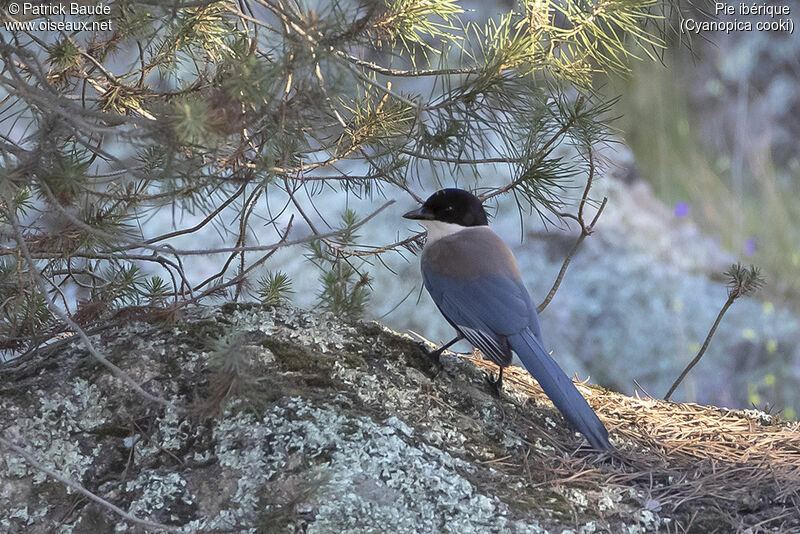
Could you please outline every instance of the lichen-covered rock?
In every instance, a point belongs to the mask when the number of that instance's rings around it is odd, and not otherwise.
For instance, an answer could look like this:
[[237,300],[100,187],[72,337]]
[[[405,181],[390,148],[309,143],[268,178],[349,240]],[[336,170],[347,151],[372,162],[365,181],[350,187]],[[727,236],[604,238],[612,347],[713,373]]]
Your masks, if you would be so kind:
[[[0,434],[23,447],[42,463],[137,517],[195,532],[420,533],[656,532],[672,524],[707,524],[717,517],[696,518],[697,508],[667,509],[652,494],[653,475],[631,476],[628,454],[645,455],[653,443],[637,443],[611,430],[623,461],[577,449],[582,442],[541,394],[531,396],[536,386],[526,373],[510,370],[502,398],[493,397],[475,360],[444,355],[441,368],[431,363],[419,345],[372,323],[345,324],[326,314],[315,314],[287,307],[270,309],[254,305],[227,305],[216,309],[198,308],[173,325],[137,323],[108,328],[91,338],[98,348],[146,389],[171,401],[174,409],[147,403],[93,361],[79,343],[0,368]],[[12,533],[65,532],[139,532],[143,530],[38,471],[12,451],[0,448],[0,531]],[[665,463],[664,473],[654,478],[663,489],[686,478]],[[613,394],[594,391],[593,395],[611,399]]]

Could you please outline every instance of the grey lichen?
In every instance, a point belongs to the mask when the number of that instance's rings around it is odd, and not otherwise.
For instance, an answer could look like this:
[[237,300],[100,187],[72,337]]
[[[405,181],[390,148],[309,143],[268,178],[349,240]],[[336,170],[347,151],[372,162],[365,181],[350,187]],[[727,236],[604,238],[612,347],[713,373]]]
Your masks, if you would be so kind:
[[[106,403],[98,388],[80,377],[68,385],[65,392],[58,391],[47,394],[41,391],[35,393],[38,406],[28,414],[18,416],[11,427],[6,429],[7,434],[15,435],[33,448],[44,465],[59,470],[71,478],[80,480],[93,461],[92,453],[87,454],[72,437],[75,433],[90,431],[103,423],[108,415],[104,409]],[[24,461],[13,455],[3,455],[0,459],[4,460],[6,472],[13,477],[32,475],[34,484],[40,484],[46,481],[46,476],[40,471],[30,468]]]
[[281,514],[269,507],[281,507],[281,503],[264,504],[259,496],[285,485],[304,471],[317,471],[317,485],[304,502],[295,502],[294,507],[314,514],[314,519],[306,532],[382,532],[388,524],[397,532],[439,531],[444,522],[446,532],[506,532],[512,525],[515,532],[544,532],[534,523],[524,525],[509,519],[506,506],[495,497],[482,494],[457,471],[470,469],[469,464],[435,448],[415,441],[414,429],[394,416],[379,422],[363,416],[350,416],[336,406],[316,406],[299,397],[293,397],[282,406],[276,406],[260,420],[248,414],[227,414],[218,424],[216,430],[217,446],[215,452],[220,465],[237,481],[237,489],[230,501],[231,505],[216,516],[191,523],[186,529],[212,529],[254,524],[262,514]]
[[[126,491],[138,493],[139,497],[130,504],[129,511],[136,516],[143,517],[149,516],[155,512],[171,506],[180,501],[188,505],[194,504],[194,496],[186,491],[187,482],[177,472],[170,472],[163,474],[147,472],[141,474],[137,479],[130,481],[126,484]],[[173,515],[172,521],[179,519]],[[123,525],[119,525],[120,530],[124,530]]]
[[[275,408],[265,419],[263,427],[271,430],[265,437],[273,452],[260,473],[278,473],[274,483],[292,474],[287,469],[292,455],[300,453],[308,462],[323,456],[326,460],[317,464],[324,481],[308,503],[315,511],[315,519],[308,529],[309,533],[342,532],[382,532],[389,524],[396,532],[507,532],[510,527],[517,532],[543,532],[535,524],[523,525],[508,518],[507,509],[496,497],[482,494],[457,470],[469,470],[470,466],[446,453],[413,439],[413,429],[395,417],[378,422],[366,417],[348,417],[334,407],[313,406],[301,398],[293,398],[282,408]],[[242,471],[250,469],[251,463],[244,463],[238,457],[235,464]],[[226,463],[234,456],[227,456]]]

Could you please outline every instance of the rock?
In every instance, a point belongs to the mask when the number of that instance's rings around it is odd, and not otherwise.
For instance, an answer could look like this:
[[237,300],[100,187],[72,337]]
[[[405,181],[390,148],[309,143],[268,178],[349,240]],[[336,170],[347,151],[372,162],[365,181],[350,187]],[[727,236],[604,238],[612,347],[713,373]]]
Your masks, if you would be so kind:
[[[616,460],[578,449],[584,439],[566,427],[565,422],[524,371],[509,370],[502,399],[492,396],[480,370],[492,364],[446,353],[438,370],[418,344],[375,323],[342,323],[331,316],[285,307],[268,309],[257,305],[226,305],[219,308],[196,308],[172,325],[133,322],[106,329],[91,338],[98,349],[148,391],[169,400],[177,409],[145,402],[93,360],[79,343],[0,367],[0,436],[27,449],[38,461],[138,517],[187,531],[286,532],[477,532],[657,532],[671,525],[721,525],[724,517],[738,525],[768,525],[775,516],[785,528],[800,527],[799,517],[779,514],[797,497],[778,491],[797,483],[798,468],[786,475],[781,469],[787,436],[797,438],[797,428],[760,412],[735,414],[711,408],[635,399],[580,385],[611,431]],[[32,467],[12,451],[0,446],[0,530],[11,533],[143,531]],[[722,440],[718,427],[703,422],[709,416],[743,428],[757,451],[729,449],[742,458],[727,468],[695,445],[698,439]],[[700,413],[691,442],[673,454],[685,413]],[[729,470],[742,479],[726,493],[733,501],[719,500],[716,485]],[[687,480],[698,493],[693,500],[670,498],[687,489]],[[735,503],[744,487],[749,497],[746,514]],[[724,434],[729,443],[739,443],[734,431]]]

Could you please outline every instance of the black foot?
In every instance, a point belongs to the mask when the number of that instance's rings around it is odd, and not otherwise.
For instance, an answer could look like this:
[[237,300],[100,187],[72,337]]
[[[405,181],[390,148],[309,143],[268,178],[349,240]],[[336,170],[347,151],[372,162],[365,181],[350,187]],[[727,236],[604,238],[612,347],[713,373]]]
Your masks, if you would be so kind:
[[435,364],[440,365],[441,365],[440,358],[444,350],[444,347],[442,347],[438,349],[437,350],[428,352],[429,357]]
[[441,354],[447,349],[461,339],[462,339],[462,336],[458,336],[436,350],[431,352],[426,351],[428,355],[433,362],[437,367],[437,375],[442,369],[442,365],[440,361]]
[[502,391],[502,374],[504,368],[500,367],[499,373],[496,379],[494,373],[486,373],[485,378],[488,383],[491,387],[494,394],[499,397]]

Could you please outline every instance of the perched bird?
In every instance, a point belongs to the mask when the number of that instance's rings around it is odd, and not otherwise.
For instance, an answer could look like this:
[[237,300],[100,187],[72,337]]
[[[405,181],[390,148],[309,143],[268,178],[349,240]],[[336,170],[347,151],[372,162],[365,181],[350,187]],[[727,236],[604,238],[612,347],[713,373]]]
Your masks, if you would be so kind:
[[503,368],[511,364],[513,350],[547,395],[570,423],[583,434],[595,449],[611,450],[607,430],[572,382],[544,348],[536,308],[522,282],[516,261],[510,249],[489,227],[486,213],[479,199],[467,191],[453,188],[440,190],[428,198],[420,208],[406,213],[403,217],[417,221],[427,228],[427,239],[421,257],[421,268],[424,285],[445,318],[457,330],[458,336],[432,354],[437,359],[444,349],[464,338],[500,367],[498,379],[489,381],[500,391]]

